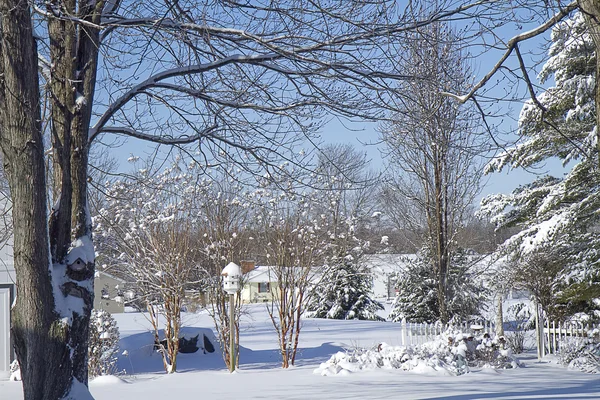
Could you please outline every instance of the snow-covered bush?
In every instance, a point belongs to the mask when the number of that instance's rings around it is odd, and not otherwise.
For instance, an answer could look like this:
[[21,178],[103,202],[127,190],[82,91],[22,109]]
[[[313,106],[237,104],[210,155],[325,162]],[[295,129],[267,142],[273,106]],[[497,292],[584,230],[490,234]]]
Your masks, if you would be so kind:
[[379,368],[398,369],[420,373],[440,373],[446,375],[460,375],[467,372],[476,367],[481,368],[508,369],[519,367],[519,363],[510,350],[505,348],[502,339],[492,339],[486,334],[476,339],[470,335],[455,331],[448,331],[441,335],[435,340],[416,346],[392,346],[382,343],[375,348],[367,349],[354,348],[346,352],[339,352],[335,354],[326,362],[321,364],[314,372],[325,376],[329,375],[346,374],[363,370],[371,370]]
[[561,340],[559,350],[557,353],[559,363],[572,369],[576,369],[588,373],[600,373],[600,344],[588,338],[569,338],[565,340]]
[[88,365],[90,378],[103,375],[111,375],[117,372],[116,367],[119,339],[119,333],[116,321],[108,311],[93,309],[90,321],[90,329],[88,357]]
[[526,331],[533,328],[531,325],[531,313],[527,305],[523,303],[517,303],[508,307],[505,318],[505,338],[507,345],[515,354],[519,354],[523,352],[525,348]]

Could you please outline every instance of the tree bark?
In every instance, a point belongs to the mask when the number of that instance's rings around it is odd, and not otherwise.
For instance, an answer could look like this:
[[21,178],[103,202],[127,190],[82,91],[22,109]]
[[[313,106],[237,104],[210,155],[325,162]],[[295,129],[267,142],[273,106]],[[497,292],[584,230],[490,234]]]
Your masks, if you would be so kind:
[[596,61],[595,103],[596,107],[596,135],[598,140],[596,145],[598,161],[598,168],[600,168],[600,89],[600,10],[600,2],[596,0],[580,0],[579,3],[580,8],[583,14],[595,47]]
[[[94,256],[82,256],[83,269],[69,267],[76,260],[68,259],[72,247],[87,246],[87,254],[94,254],[91,242],[91,224],[87,207],[88,134],[96,75],[98,47],[98,32],[72,23],[50,18],[48,26],[51,54],[51,132],[54,150],[54,194],[58,199],[49,218],[47,208],[48,194],[40,104],[37,47],[35,42],[30,9],[27,2],[15,0],[0,0],[2,23],[0,101],[0,121],[2,128],[0,142],[13,201],[14,255],[17,289],[17,298],[12,317],[12,327],[16,355],[21,369],[25,400],[44,400],[69,399],[73,388],[78,386],[79,399],[92,396],[87,391],[87,356],[89,321],[93,300]],[[86,1],[79,5],[79,16],[92,22],[100,17]],[[61,2],[67,12],[77,15],[75,0]]]
[[57,317],[50,275],[50,259],[49,240],[47,228],[46,189],[43,139],[42,139],[37,60],[37,51],[28,3],[16,0],[5,0],[0,3],[2,19],[2,54],[1,61],[3,76],[0,91],[0,117],[3,131],[0,140],[13,203],[14,239],[14,257],[18,294],[12,317],[12,328],[17,358],[20,364],[25,399],[57,399],[63,397],[71,384],[70,351],[66,343],[67,331]]

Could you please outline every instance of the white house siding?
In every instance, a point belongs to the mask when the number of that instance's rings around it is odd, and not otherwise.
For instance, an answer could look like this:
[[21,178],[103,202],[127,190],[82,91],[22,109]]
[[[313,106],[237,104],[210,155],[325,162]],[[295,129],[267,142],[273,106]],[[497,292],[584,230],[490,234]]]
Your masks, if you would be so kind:
[[395,288],[390,283],[390,276],[395,273],[401,273],[406,267],[409,260],[416,258],[416,254],[371,254],[363,256],[362,261],[373,274],[373,286],[372,290],[374,298],[379,299],[389,299],[395,297]]
[[12,240],[0,249],[0,379],[8,379],[10,363],[14,358],[14,353],[12,349],[10,334],[10,310],[15,294],[15,274],[13,261]]
[[[258,266],[244,275],[243,281],[243,285],[241,293],[242,302],[246,303],[267,302],[273,300],[274,291],[276,288],[276,280],[274,274],[269,266]],[[270,287],[268,292],[259,293],[259,283],[268,283]]]
[[96,271],[96,274],[94,282],[94,309],[101,309],[110,313],[123,313],[126,288],[126,281],[101,271]]

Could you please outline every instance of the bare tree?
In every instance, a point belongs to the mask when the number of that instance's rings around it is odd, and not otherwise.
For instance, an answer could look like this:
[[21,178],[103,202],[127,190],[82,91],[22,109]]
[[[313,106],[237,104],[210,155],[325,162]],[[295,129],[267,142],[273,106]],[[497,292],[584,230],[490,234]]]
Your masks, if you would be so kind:
[[319,267],[323,263],[322,254],[326,244],[323,240],[323,232],[318,221],[311,212],[314,206],[310,195],[303,195],[289,190],[272,192],[267,190],[264,194],[261,213],[258,219],[261,238],[266,253],[265,257],[274,286],[272,300],[267,306],[267,310],[277,332],[283,369],[294,365],[302,326],[301,319],[310,296],[310,289],[318,278],[318,273],[323,273]]
[[410,97],[400,99],[400,110],[393,115],[395,120],[381,126],[382,137],[390,159],[390,176],[384,195],[386,210],[401,225],[397,228],[407,228],[414,233],[421,234],[425,245],[430,249],[431,263],[437,282],[437,298],[441,321],[446,324],[450,318],[447,307],[449,262],[455,243],[456,235],[475,196],[479,193],[481,172],[478,159],[483,151],[481,137],[473,108],[460,108],[456,102],[440,93],[451,88],[469,87],[470,70],[460,46],[459,39],[448,24],[435,23],[417,31],[408,38],[407,51],[410,55],[411,65],[406,67],[415,75],[424,78],[400,84],[404,91],[412,93]]
[[[229,296],[223,289],[221,271],[230,261],[242,266],[242,261],[255,258],[251,248],[256,247],[257,240],[249,228],[249,220],[255,211],[256,204],[252,199],[254,192],[251,186],[242,184],[234,168],[217,171],[212,177],[212,181],[205,194],[197,199],[199,220],[198,225],[198,241],[203,251],[203,255],[200,266],[200,278],[204,284],[201,289],[207,294],[207,308],[215,324],[215,329],[220,342],[223,358],[228,368],[231,361],[230,352],[230,313],[228,312]],[[242,303],[241,294],[239,290],[234,300],[235,332],[237,337],[235,343],[239,343],[239,323],[242,312]],[[239,346],[237,347],[235,359],[239,366]]]
[[[165,371],[172,374],[176,371],[182,308],[184,304],[185,291],[194,284],[202,251],[196,240],[197,209],[193,205],[204,186],[192,172],[182,170],[178,163],[157,174],[149,169],[139,173],[136,181],[117,181],[108,187],[106,204],[94,219],[104,263],[136,284],[133,291],[136,295],[132,300],[145,305],[149,319],[154,329],[155,341],[162,355]],[[164,335],[158,334],[163,326],[160,316],[164,322]]]

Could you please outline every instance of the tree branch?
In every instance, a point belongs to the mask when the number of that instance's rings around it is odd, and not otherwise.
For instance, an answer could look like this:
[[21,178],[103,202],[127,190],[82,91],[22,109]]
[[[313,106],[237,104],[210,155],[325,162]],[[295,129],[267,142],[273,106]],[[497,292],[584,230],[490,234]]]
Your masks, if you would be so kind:
[[573,11],[579,8],[578,1],[573,1],[543,24],[534,29],[515,36],[508,41],[506,51],[500,59],[488,73],[472,88],[470,92],[464,95],[459,95],[448,92],[442,92],[442,94],[457,100],[462,104],[471,99],[479,89],[480,89],[493,77],[520,42],[530,39],[543,33],[552,28],[557,23]]

